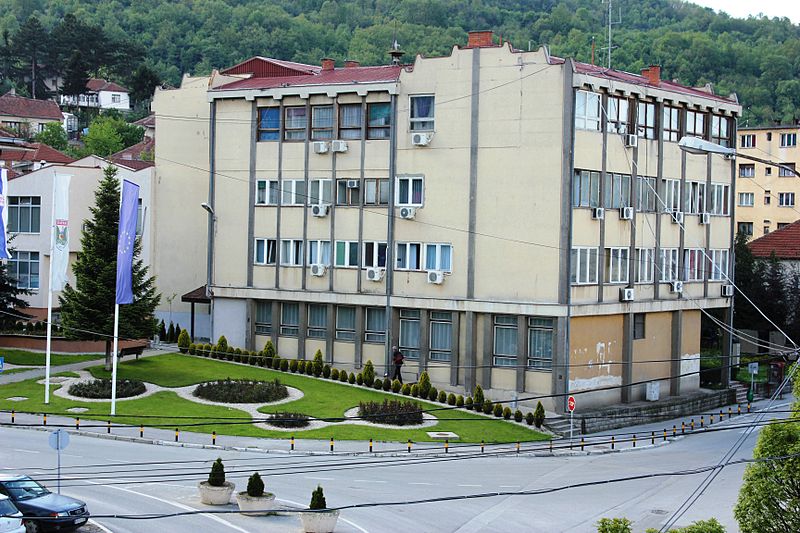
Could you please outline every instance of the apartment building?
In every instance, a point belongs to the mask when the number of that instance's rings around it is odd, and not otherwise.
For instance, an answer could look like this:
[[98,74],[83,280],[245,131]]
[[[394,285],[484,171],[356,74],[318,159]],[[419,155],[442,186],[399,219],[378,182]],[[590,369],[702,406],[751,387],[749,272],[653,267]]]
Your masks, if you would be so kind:
[[739,158],[737,165],[737,178],[736,217],[737,231],[757,238],[784,227],[800,218],[800,212],[795,199],[800,200],[800,179],[792,172],[800,158],[797,140],[800,127],[794,126],[756,127],[744,127],[740,129],[738,149],[740,154],[780,164],[780,166]]
[[[446,57],[416,57],[413,64],[364,67],[349,61],[342,69],[325,59],[320,67],[257,57],[206,78],[186,78],[180,89],[157,91],[153,106],[160,138],[166,125],[176,133],[155,148],[157,172],[169,173],[185,213],[194,222],[206,202],[207,226],[190,228],[193,249],[205,240],[213,336],[225,334],[231,344],[260,349],[271,339],[281,356],[311,358],[318,349],[339,368],[360,368],[367,359],[386,370],[390,346],[398,345],[406,356],[405,375],[410,380],[426,369],[438,388],[469,391],[479,382],[496,400],[542,396],[547,409],[564,410],[564,392],[578,394],[582,408],[644,399],[647,379],[659,384],[650,394],[675,395],[697,389],[701,310],[728,307],[735,164],[720,157],[685,154],[676,144],[683,134],[733,144],[737,101],[660,79],[658,66],[635,75],[550,56],[546,48],[525,52],[496,41],[491,32],[471,32],[467,46],[456,46]],[[188,275],[187,262],[177,268]]]

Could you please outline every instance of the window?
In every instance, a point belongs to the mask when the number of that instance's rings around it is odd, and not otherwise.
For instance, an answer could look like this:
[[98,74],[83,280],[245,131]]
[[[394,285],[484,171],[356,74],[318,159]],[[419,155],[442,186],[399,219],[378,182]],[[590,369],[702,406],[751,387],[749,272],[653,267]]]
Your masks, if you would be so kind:
[[271,324],[272,326],[272,302],[266,301],[256,301],[255,318],[255,334],[270,335],[272,331]]
[[388,205],[390,192],[388,179],[364,179],[364,185],[365,189],[364,196],[364,201],[365,205]]
[[367,139],[387,139],[390,137],[391,115],[391,103],[374,103],[368,105],[368,120]]
[[598,248],[577,247],[572,249],[571,254],[572,271],[571,280],[572,284],[595,284],[598,280],[597,272],[598,266]]
[[396,256],[396,270],[421,270],[421,243],[397,243]]
[[494,323],[493,364],[496,366],[516,366],[516,362],[518,345],[518,322],[516,316],[494,316]]
[[437,361],[450,361],[452,352],[452,313],[432,311],[430,318],[430,331],[429,342],[430,346],[429,359]]
[[356,140],[361,139],[362,135],[363,113],[361,104],[341,104],[339,107],[339,139]]
[[308,198],[309,205],[320,204],[332,204],[332,180],[328,179],[314,179],[310,181],[310,188]]
[[687,181],[685,185],[684,211],[689,214],[698,214],[704,212],[706,203],[705,200],[706,184],[702,182],[695,182]]
[[308,319],[307,336],[310,338],[325,338],[327,329],[327,306],[323,304],[308,304]]
[[137,237],[142,235],[143,230],[144,218],[144,210],[143,203],[141,198],[139,198],[137,204],[137,221],[136,226],[135,233]]
[[719,115],[711,115],[711,141],[725,147],[731,146],[729,129],[730,119],[727,117]]
[[606,173],[605,178],[604,203],[604,207],[609,208],[615,208],[628,207],[631,205],[630,200],[630,194],[631,176],[629,175]]
[[782,148],[789,147],[793,147],[797,145],[797,133],[780,133],[780,147]]
[[254,263],[261,265],[274,265],[276,262],[276,254],[277,244],[275,239],[270,239],[256,238],[255,242]]
[[281,307],[281,317],[280,334],[288,336],[298,336],[299,332],[299,303],[282,302]]
[[737,233],[743,234],[747,236],[753,236],[753,222],[738,222],[737,225]]
[[738,193],[738,205],[744,207],[752,207],[754,204],[754,193]]
[[399,328],[399,342],[398,346],[406,358],[411,359],[419,359],[420,355],[420,310],[402,309],[399,312],[400,321]]
[[531,368],[546,370],[552,369],[553,349],[554,323],[553,319],[529,317],[528,320],[528,343],[527,366]]
[[667,212],[676,212],[681,210],[680,181],[673,179],[663,179],[664,187],[664,210]]
[[772,139],[772,132],[767,132],[766,137],[767,141],[771,141]]
[[446,272],[451,272],[452,268],[451,260],[452,252],[452,246],[448,244],[426,244],[425,261],[425,266],[426,270],[438,270]]
[[788,223],[779,223],[781,222],[777,223],[777,228],[778,230],[782,229],[790,224]]
[[663,282],[678,281],[679,253],[679,248],[662,248],[660,251],[660,280]]
[[434,131],[434,95],[422,95],[420,96],[410,96],[410,131]]
[[755,164],[739,164],[739,177],[746,178],[753,178],[755,175]]
[[629,130],[629,111],[628,100],[622,97],[608,96],[607,120],[606,127],[607,131],[612,133],[627,134]]
[[39,289],[39,252],[25,251],[12,251],[8,266],[9,275],[16,281],[16,287],[23,289],[30,289],[32,290]]
[[730,187],[726,184],[711,183],[710,198],[711,202],[710,213],[716,215],[727,216],[729,213],[729,191]]
[[665,141],[677,142],[680,138],[681,131],[680,130],[680,118],[681,114],[679,108],[665,105],[663,109],[663,136]]
[[337,241],[336,246],[335,265],[338,267],[358,267],[358,242],[354,241]]
[[397,181],[396,198],[395,205],[404,206],[421,206],[423,203],[423,177],[398,177]]
[[780,177],[796,177],[795,170],[795,163],[782,163],[778,168]]
[[308,264],[319,264],[328,266],[331,264],[330,255],[331,250],[330,241],[324,240],[310,240],[308,243]]
[[770,205],[771,203],[771,191],[769,190],[765,190],[764,195],[764,205]]
[[311,140],[328,140],[333,138],[334,128],[334,109],[332,105],[324,106],[312,106],[312,113]]
[[256,205],[278,205],[280,194],[280,186],[277,180],[257,180]]
[[656,178],[653,177],[637,176],[637,188],[638,186],[636,208],[638,212],[655,212],[656,208]]
[[729,277],[729,250],[725,249],[711,250],[712,268],[710,280],[715,281],[727,280]]
[[793,207],[795,204],[795,193],[791,192],[784,192],[782,193],[778,193],[779,207]]
[[41,197],[19,196],[9,196],[8,219],[8,229],[10,232],[29,233],[40,233],[40,221]]
[[281,204],[286,206],[293,205],[298,205],[300,206],[305,205],[306,195],[306,186],[304,180],[282,180],[282,199]]
[[363,265],[364,268],[369,267],[373,267],[385,268],[386,262],[387,243],[381,242],[367,241],[363,243],[364,250]]
[[645,338],[646,313],[634,313],[633,318],[633,336],[634,340],[643,339]]
[[113,94],[112,93],[111,98],[112,103],[120,103],[121,101],[121,95],[119,94]]
[[360,186],[354,187],[350,186],[354,181],[356,185],[360,185],[360,180],[342,179],[338,179],[336,182],[336,202],[337,206],[358,206],[360,201]]
[[765,175],[767,176],[771,176],[772,174],[772,167],[766,167],[765,170]]
[[637,128],[637,136],[647,139],[656,139],[655,114],[655,104],[647,102],[639,102],[638,105]]
[[653,261],[654,249],[650,248],[637,248],[636,273],[636,283],[649,283],[653,281],[653,269],[654,265]]
[[281,239],[280,264],[286,266],[301,266],[303,257],[303,241],[296,239]]
[[280,109],[276,107],[270,108],[262,108],[258,109],[259,120],[257,129],[258,141],[275,141],[279,140],[280,132]]
[[684,261],[683,268],[684,272],[683,281],[702,281],[704,278],[705,265],[704,264],[704,253],[702,249],[684,249]]
[[608,283],[628,283],[629,264],[628,260],[629,248],[605,248],[605,281]]
[[740,136],[740,148],[752,148],[756,147],[756,134],[744,134]]
[[576,96],[575,127],[582,130],[600,131],[600,94],[589,92],[590,91],[578,90]]
[[763,227],[763,234],[765,235],[769,233],[770,233],[770,226],[769,224],[765,224]]
[[368,307],[366,310],[365,333],[365,342],[377,343],[381,343],[385,342],[386,319],[385,318],[385,308],[376,308]]
[[705,136],[705,114],[701,112],[687,110],[686,115],[686,135],[704,138]]
[[289,141],[300,141],[305,140],[306,136],[307,118],[307,111],[305,106],[287,107],[284,110],[285,114],[284,125],[284,140]]
[[573,183],[573,207],[600,207],[600,172],[584,170],[576,170]]
[[336,311],[336,325],[335,338],[338,340],[351,341],[355,341],[355,307],[345,306],[337,306]]

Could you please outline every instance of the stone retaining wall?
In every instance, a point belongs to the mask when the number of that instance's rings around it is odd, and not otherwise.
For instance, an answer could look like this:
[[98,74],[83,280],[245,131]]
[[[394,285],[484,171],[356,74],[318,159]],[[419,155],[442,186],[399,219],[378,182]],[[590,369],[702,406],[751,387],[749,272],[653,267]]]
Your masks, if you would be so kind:
[[[51,340],[51,348],[52,352],[61,353],[80,353],[84,354],[93,353],[105,353],[105,341],[97,341],[69,340],[62,337],[53,337]],[[45,351],[46,347],[46,335],[24,335],[2,334],[0,337],[0,348],[16,348],[26,350]],[[147,348],[147,340],[120,340],[119,345],[119,349],[130,348]]]

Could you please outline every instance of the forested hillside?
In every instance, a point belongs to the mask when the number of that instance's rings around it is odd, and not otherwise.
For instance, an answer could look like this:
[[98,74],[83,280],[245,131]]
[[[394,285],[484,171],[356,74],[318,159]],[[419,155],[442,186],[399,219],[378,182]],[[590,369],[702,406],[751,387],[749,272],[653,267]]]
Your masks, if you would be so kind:
[[[115,42],[131,41],[144,46],[146,62],[168,82],[177,84],[182,73],[207,73],[211,68],[231,65],[254,54],[315,63],[327,55],[341,61],[348,57],[366,64],[384,63],[395,32],[409,62],[415,54],[446,54],[454,43],[465,43],[468,29],[492,29],[521,49],[547,43],[555,55],[566,55],[589,62],[592,36],[598,41],[597,62],[604,62],[605,4],[598,0],[121,0],[0,0],[0,31],[10,38],[32,14],[48,29],[56,27],[63,16],[71,12],[87,24],[96,24]],[[800,101],[800,27],[785,19],[735,19],[677,0],[617,0],[614,11],[621,7],[621,23],[614,26],[613,67],[636,72],[650,63],[663,65],[664,75],[693,86],[712,82],[719,93],[737,92],[745,108],[745,122],[750,125],[797,120]]]

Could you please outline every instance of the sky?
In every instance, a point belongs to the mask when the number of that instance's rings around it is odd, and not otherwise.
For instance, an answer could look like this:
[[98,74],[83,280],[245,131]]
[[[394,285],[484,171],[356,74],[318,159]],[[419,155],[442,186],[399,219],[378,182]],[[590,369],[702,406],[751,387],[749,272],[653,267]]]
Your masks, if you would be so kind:
[[689,2],[703,6],[710,7],[716,11],[723,11],[733,17],[741,18],[745,18],[749,15],[757,15],[760,13],[768,17],[788,17],[794,24],[800,24],[800,1],[796,0],[760,0],[756,1],[750,0],[686,0]]

